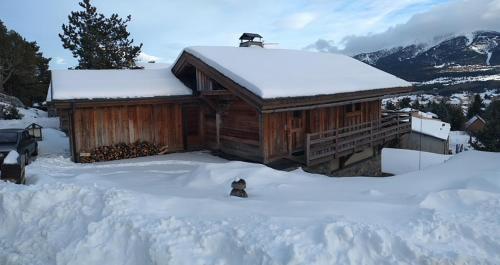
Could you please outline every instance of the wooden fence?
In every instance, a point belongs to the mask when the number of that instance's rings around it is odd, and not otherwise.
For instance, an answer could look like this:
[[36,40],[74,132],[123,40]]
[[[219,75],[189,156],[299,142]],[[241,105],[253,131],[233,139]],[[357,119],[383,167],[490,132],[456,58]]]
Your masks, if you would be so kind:
[[384,112],[381,119],[368,122],[321,132],[307,134],[306,139],[306,162],[308,166],[319,164],[327,161],[333,159],[348,155],[367,148],[378,145],[391,140],[398,139],[400,135],[411,132],[411,117],[408,113],[394,112]]

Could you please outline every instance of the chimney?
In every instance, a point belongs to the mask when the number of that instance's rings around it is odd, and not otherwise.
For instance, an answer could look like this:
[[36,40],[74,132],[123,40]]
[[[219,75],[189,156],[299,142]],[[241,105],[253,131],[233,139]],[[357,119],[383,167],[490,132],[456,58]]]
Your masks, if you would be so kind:
[[263,40],[261,35],[254,33],[243,33],[239,39],[240,41],[239,47],[259,47],[264,48]]

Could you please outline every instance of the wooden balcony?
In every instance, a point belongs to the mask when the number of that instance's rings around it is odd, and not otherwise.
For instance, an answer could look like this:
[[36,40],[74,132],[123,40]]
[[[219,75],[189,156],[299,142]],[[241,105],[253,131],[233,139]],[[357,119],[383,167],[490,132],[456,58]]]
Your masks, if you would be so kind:
[[411,117],[408,113],[392,112],[384,112],[381,119],[369,122],[343,127],[337,129],[315,133],[306,134],[306,162],[308,166],[316,165],[337,158],[349,155],[367,148],[373,147],[398,138],[402,135],[411,131]]

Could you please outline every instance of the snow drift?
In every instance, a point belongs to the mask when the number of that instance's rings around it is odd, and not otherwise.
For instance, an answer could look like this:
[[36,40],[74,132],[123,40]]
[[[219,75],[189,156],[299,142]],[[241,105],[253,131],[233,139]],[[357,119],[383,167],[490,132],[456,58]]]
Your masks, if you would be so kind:
[[[387,178],[330,178],[297,170],[293,172],[280,172],[258,164],[231,162],[202,153],[188,153],[84,165],[75,164],[63,157],[40,158],[27,168],[29,187],[0,182],[0,264],[279,264],[498,264],[500,260],[500,179],[499,154],[470,151],[454,156],[445,163],[419,171]],[[230,184],[238,176],[247,180],[249,199],[229,198]]]

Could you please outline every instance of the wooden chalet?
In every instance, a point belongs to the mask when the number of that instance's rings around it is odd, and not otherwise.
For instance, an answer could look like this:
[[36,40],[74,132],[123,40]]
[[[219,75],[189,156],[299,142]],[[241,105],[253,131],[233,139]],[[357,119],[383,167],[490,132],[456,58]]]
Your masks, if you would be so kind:
[[[171,69],[156,69],[153,75],[146,74],[152,70],[103,70],[99,71],[67,70],[53,73],[48,99],[56,109],[70,137],[73,160],[79,161],[81,156],[99,146],[134,142],[138,140],[156,143],[167,147],[170,152],[194,150],[213,150],[239,157],[243,159],[267,164],[281,159],[291,159],[310,166],[334,160],[342,160],[364,150],[370,150],[411,131],[410,119],[397,114],[384,113],[381,109],[381,99],[390,94],[408,93],[412,89],[411,84],[347,56],[287,50],[237,47],[190,47],[183,51]],[[159,76],[168,80],[164,83],[151,85],[155,88],[148,91],[148,77],[153,79]],[[107,87],[112,87],[116,94],[106,92]]]

